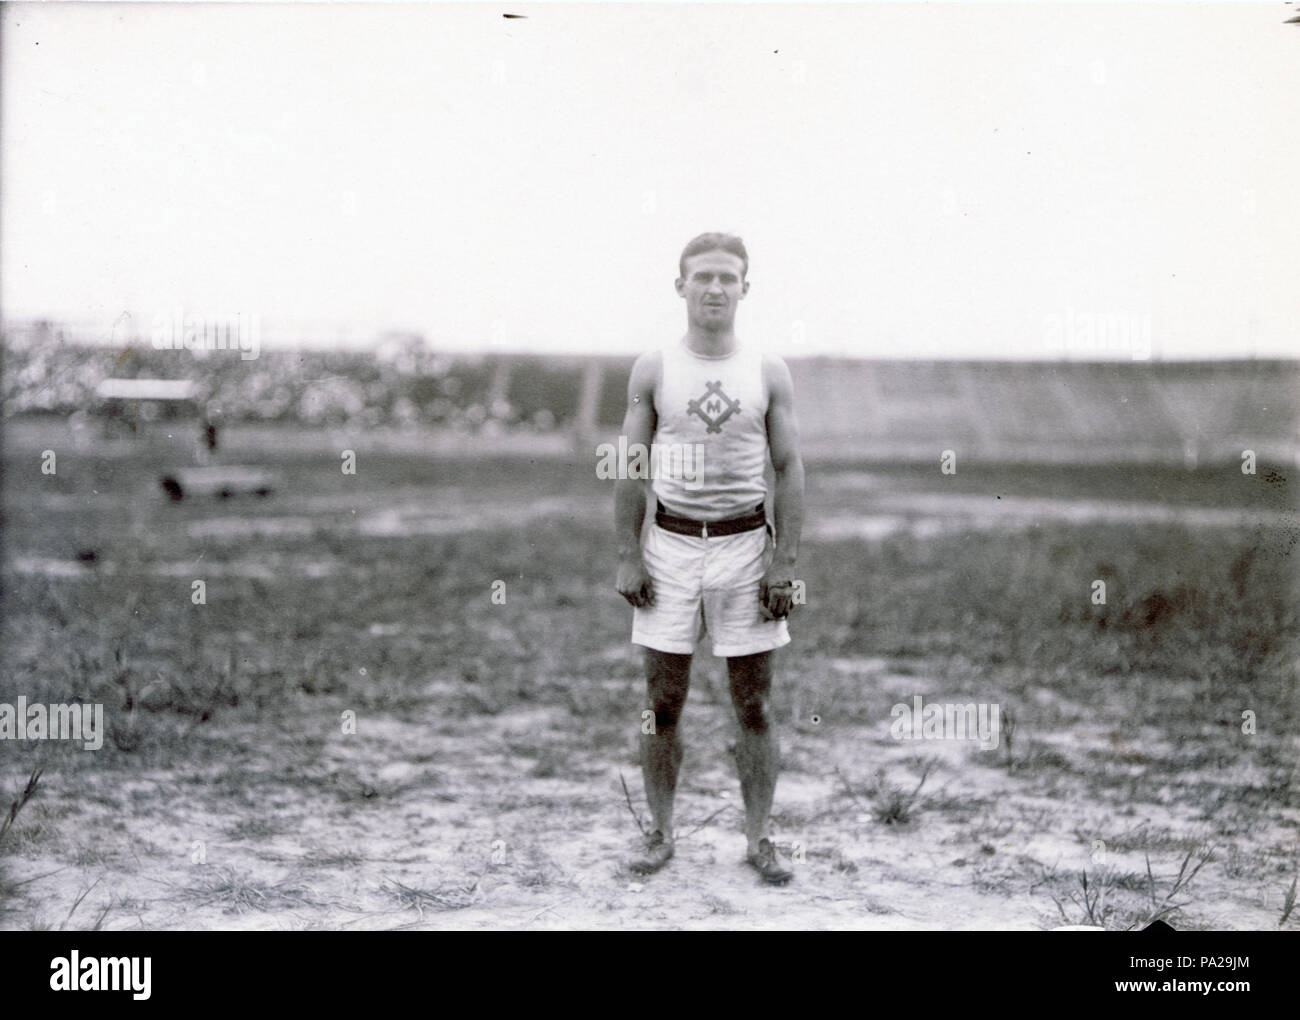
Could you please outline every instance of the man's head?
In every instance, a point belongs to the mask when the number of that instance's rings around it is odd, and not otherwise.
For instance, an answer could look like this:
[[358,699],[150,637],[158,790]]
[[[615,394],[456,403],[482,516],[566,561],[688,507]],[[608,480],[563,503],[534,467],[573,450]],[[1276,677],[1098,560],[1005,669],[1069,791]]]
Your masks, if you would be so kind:
[[747,293],[749,285],[745,278],[748,266],[748,254],[740,237],[719,233],[707,233],[694,238],[683,250],[679,263],[680,275],[675,284],[678,294],[687,301],[688,319],[693,327],[712,332],[732,329],[738,303]]

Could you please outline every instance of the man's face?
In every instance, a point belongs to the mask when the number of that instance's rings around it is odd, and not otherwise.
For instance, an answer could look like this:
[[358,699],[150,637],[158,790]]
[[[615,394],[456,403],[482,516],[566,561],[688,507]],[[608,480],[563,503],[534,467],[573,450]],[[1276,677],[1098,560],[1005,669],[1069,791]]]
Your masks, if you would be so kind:
[[686,277],[676,280],[677,293],[687,301],[688,319],[692,325],[710,331],[718,331],[732,328],[738,303],[747,294],[749,284],[743,279],[744,263],[740,257],[725,251],[717,250],[691,256],[685,262]]

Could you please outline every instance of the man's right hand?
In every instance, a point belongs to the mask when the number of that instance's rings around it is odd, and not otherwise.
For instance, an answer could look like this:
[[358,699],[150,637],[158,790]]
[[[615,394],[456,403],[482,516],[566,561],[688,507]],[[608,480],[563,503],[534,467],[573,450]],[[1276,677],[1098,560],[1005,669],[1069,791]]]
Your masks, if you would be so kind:
[[653,604],[654,600],[653,582],[640,555],[620,560],[617,575],[616,588],[620,594],[624,596],[631,605],[637,608],[642,608]]

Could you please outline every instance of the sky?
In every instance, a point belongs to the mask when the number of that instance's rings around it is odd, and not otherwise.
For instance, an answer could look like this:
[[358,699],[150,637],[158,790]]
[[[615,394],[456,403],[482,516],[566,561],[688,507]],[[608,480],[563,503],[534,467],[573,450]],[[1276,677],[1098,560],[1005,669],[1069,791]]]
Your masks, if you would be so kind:
[[409,5],[7,4],[0,13],[0,293],[6,317],[62,319],[105,341],[149,333],[160,317],[192,313],[258,316],[264,343],[367,344],[386,330],[415,330],[440,349],[634,354],[682,335],[686,315],[673,287],[681,247],[706,229],[739,233],[749,247],[751,289],[738,314],[737,334],[786,355],[947,358],[1155,358],[1294,357],[1300,350],[1300,215],[1296,171],[1300,164],[1300,25],[1283,24],[1298,8],[1273,2],[1217,4],[549,5]]

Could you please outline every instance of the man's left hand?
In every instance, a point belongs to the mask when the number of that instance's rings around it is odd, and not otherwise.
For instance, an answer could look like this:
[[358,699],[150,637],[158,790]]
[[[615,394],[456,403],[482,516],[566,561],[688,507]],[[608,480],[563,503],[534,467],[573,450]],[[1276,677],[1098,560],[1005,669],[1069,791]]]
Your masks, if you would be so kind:
[[773,566],[766,572],[760,582],[759,597],[762,615],[765,620],[781,620],[787,618],[791,609],[795,585],[789,575],[789,568]]

